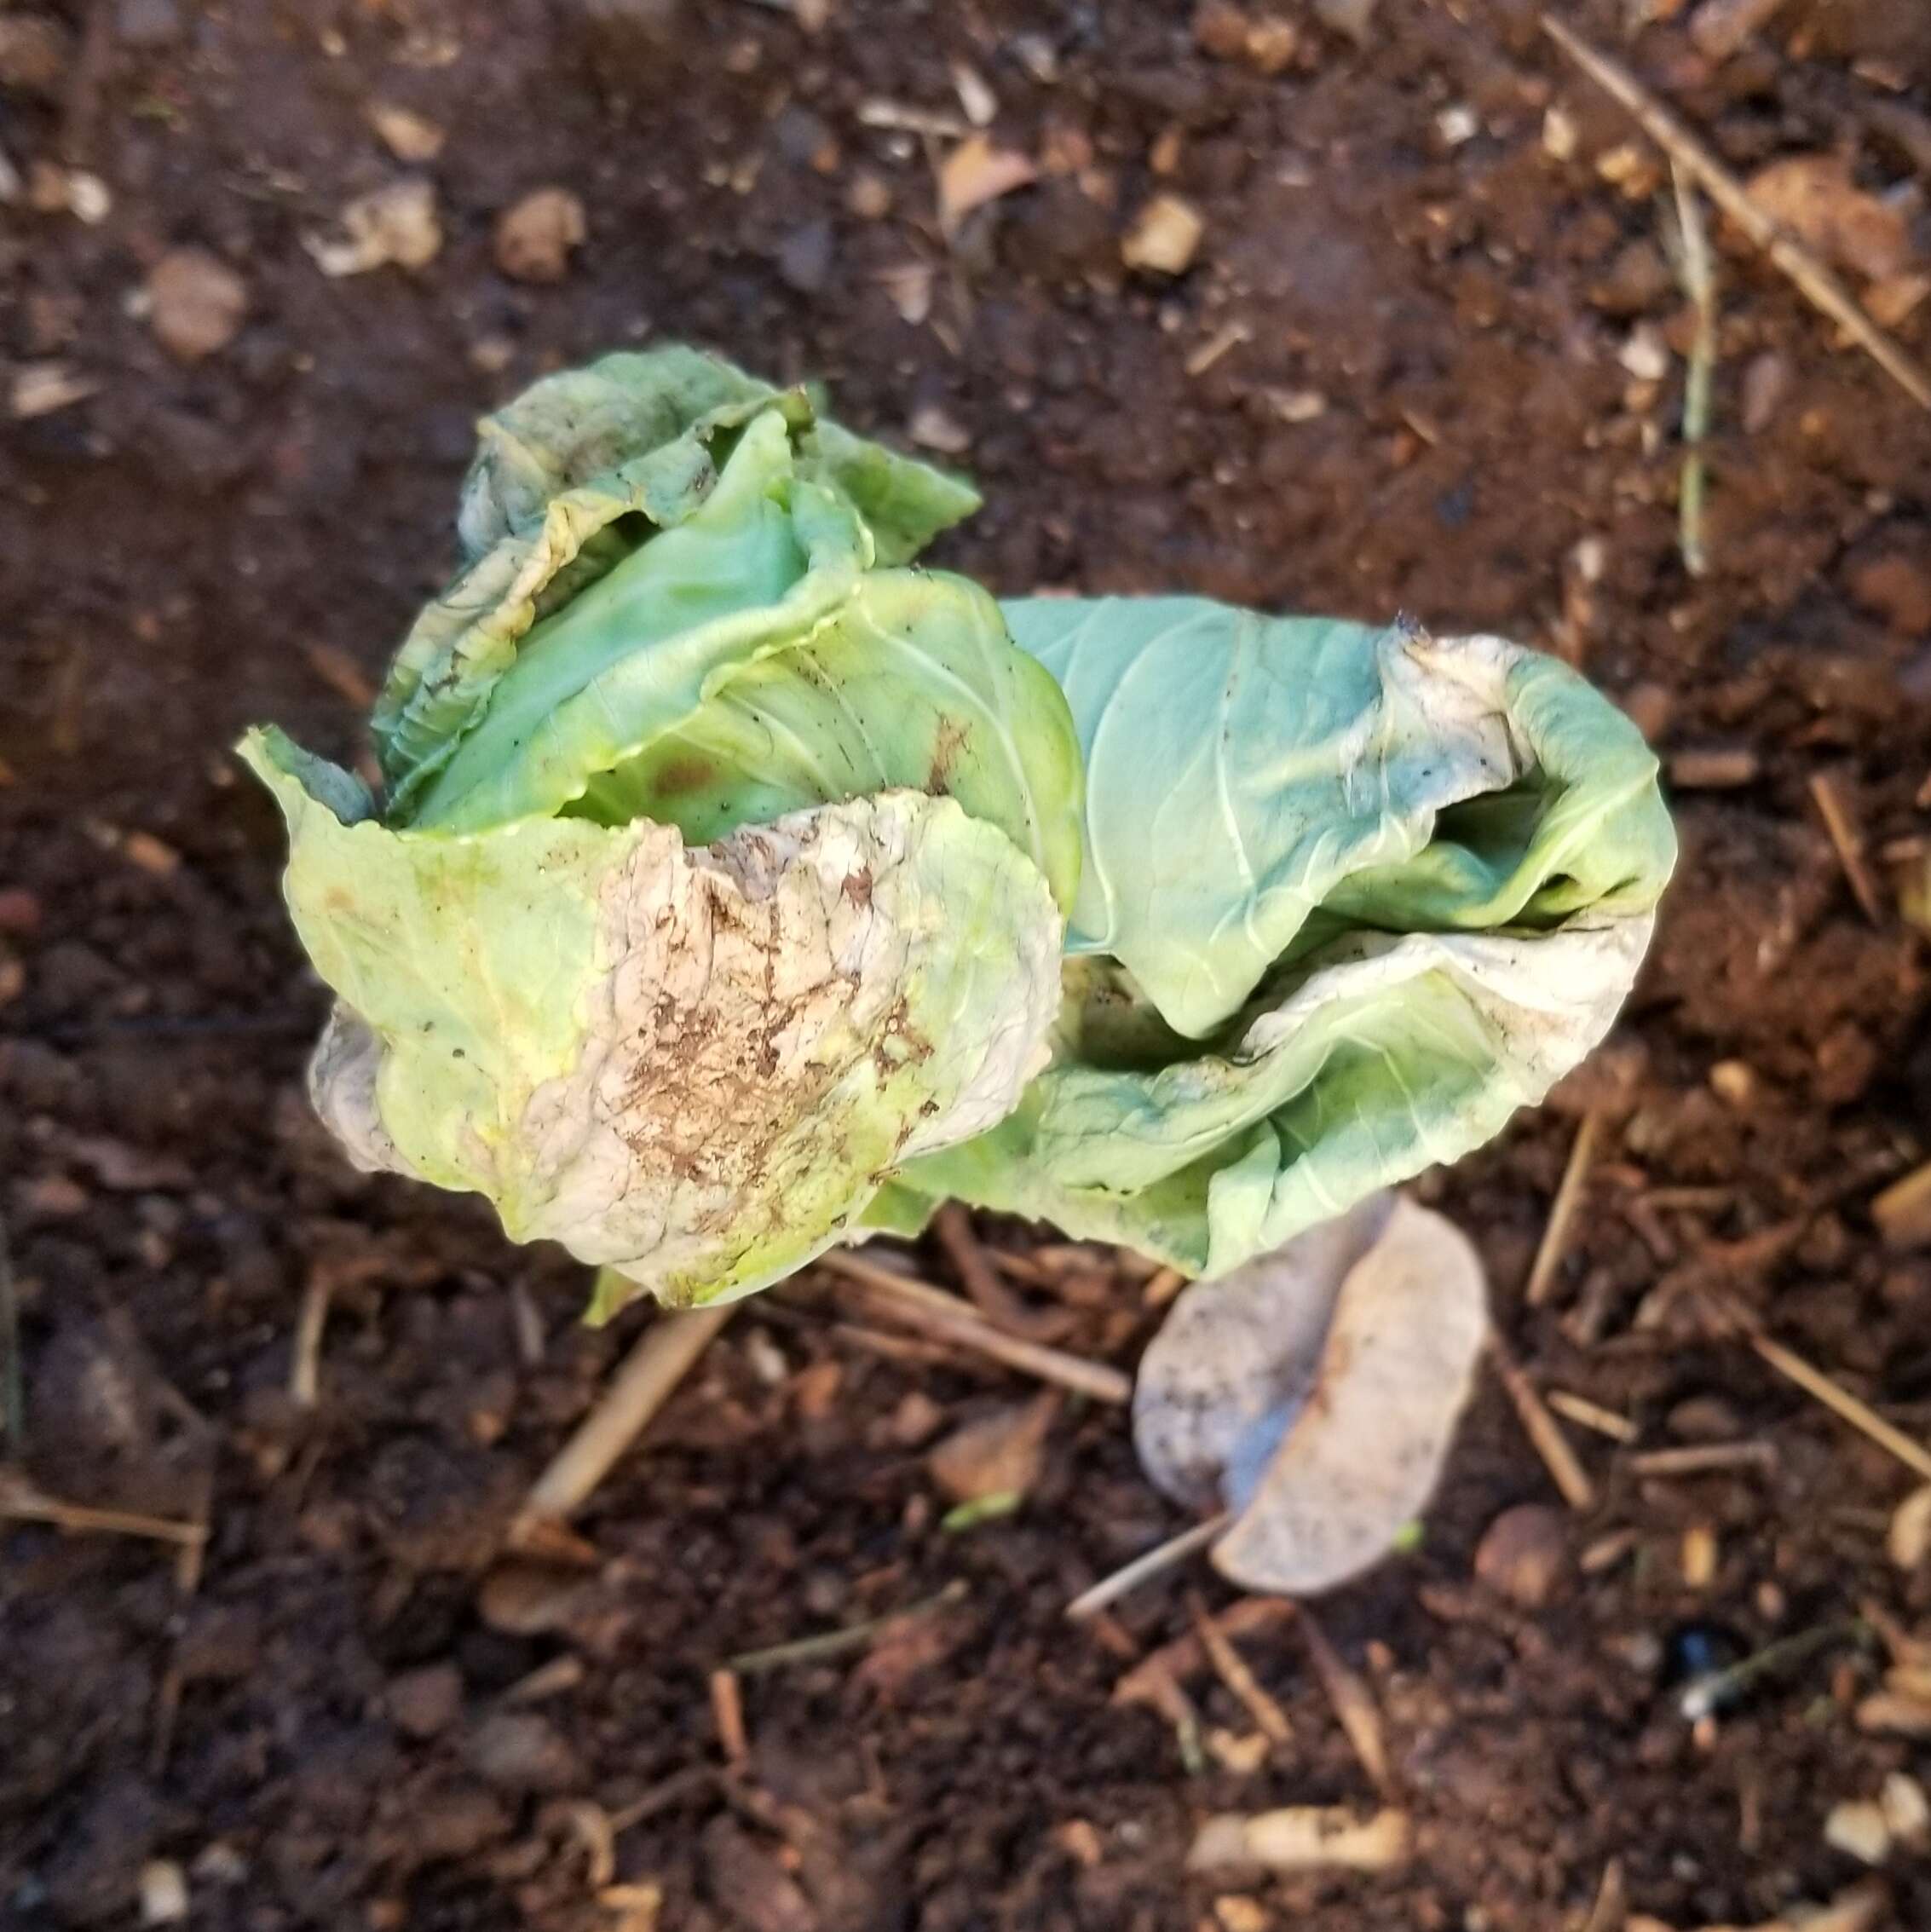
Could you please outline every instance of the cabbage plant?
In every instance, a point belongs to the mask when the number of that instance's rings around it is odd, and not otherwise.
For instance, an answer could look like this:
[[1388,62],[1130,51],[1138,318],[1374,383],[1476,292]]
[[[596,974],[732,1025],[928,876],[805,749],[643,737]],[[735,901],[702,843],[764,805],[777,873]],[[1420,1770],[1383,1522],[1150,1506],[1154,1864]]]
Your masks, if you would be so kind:
[[405,637],[371,719],[382,792],[265,727],[241,745],[288,822],[287,899],[307,954],[337,1001],[310,1069],[314,1104],[355,1163],[487,1196],[514,1239],[552,1238],[603,1271],[602,1314],[630,1289],[684,1307],[752,1292],[839,1241],[916,1229],[950,1196],[1133,1247],[1194,1275],[1217,1275],[1490,1136],[1600,1039],[1631,985],[1674,853],[1652,757],[1633,725],[1566,666],[1499,639],[1261,614],[1190,597],[1008,600],[912,560],[979,500],[966,483],[850,434],[804,389],[778,389],[693,349],[665,347],[545,378],[485,422],[458,508],[458,570]]

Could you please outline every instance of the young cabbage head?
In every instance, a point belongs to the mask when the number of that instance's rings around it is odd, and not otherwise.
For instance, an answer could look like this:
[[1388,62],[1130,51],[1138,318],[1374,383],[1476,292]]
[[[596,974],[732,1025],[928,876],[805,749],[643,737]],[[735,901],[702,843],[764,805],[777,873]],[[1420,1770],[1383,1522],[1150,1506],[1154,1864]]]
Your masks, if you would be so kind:
[[1037,1217],[1215,1275],[1492,1134],[1600,1040],[1632,983],[1674,852],[1651,756],[1628,720],[1563,666],[1501,641],[1258,614],[1190,597],[994,600],[970,582],[909,561],[978,500],[967,485],[843,430],[804,389],[778,390],[696,351],[667,347],[547,378],[486,422],[458,511],[461,568],[406,637],[372,717],[383,795],[267,729],[241,751],[278,797],[291,833],[285,891],[308,954],[338,999],[310,1076],[317,1108],[356,1162],[488,1196],[514,1238],[545,1238],[676,1306],[746,1294],[868,1229],[916,1230],[946,1196]]

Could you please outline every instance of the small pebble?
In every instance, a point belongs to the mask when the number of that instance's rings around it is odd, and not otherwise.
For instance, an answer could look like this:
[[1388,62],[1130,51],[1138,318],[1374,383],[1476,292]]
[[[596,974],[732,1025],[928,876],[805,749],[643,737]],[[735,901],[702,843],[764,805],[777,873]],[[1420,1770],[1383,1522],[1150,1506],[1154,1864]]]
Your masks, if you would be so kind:
[[197,362],[226,347],[239,331],[250,303],[246,285],[236,272],[205,249],[186,247],[169,251],[156,264],[146,280],[149,324],[160,343],[182,362]]
[[940,404],[933,403],[921,406],[914,411],[908,424],[909,439],[919,446],[944,455],[959,455],[971,447],[971,433]]
[[466,1754],[472,1767],[487,1782],[502,1791],[518,1793],[554,1794],[567,1791],[580,1782],[583,1770],[577,1755],[559,1730],[547,1719],[530,1713],[500,1713],[486,1720],[469,1739]]
[[1642,382],[1659,382],[1668,374],[1672,357],[1662,332],[1651,323],[1640,324],[1628,337],[1617,355],[1620,365],[1633,377]]
[[429,1665],[400,1674],[389,1681],[383,1697],[390,1719],[407,1735],[421,1740],[434,1737],[449,1727],[461,1713],[464,1696],[462,1676],[455,1666],[446,1663]]
[[151,1860],[141,1867],[139,1883],[141,1923],[149,1926],[172,1925],[186,1922],[189,1915],[189,1895],[186,1874],[179,1864],[169,1860]]
[[551,186],[531,192],[503,212],[496,225],[493,251],[498,268],[510,279],[530,284],[553,284],[564,279],[572,254],[587,238],[587,221],[582,200],[568,189]]
[[1891,1848],[1892,1835],[1882,1805],[1873,1800],[1843,1801],[1833,1808],[1826,1818],[1823,1835],[1826,1844],[1873,1867],[1883,1862]]
[[1774,419],[1792,384],[1794,372],[1790,360],[1776,350],[1766,350],[1755,356],[1744,368],[1741,386],[1743,425],[1747,434],[1756,435],[1767,429]]
[[369,124],[387,148],[399,161],[413,164],[433,159],[440,153],[446,141],[446,132],[441,125],[424,116],[398,104],[378,101],[369,103],[365,112]]
[[893,198],[890,185],[879,174],[869,170],[861,170],[854,175],[846,192],[846,204],[851,213],[861,219],[872,220],[880,219],[891,211]]
[[830,279],[834,255],[834,234],[829,220],[820,219],[808,222],[791,230],[780,245],[776,261],[780,280],[796,292],[812,296],[822,291]]
[[1204,232],[1204,220],[1194,205],[1178,195],[1162,194],[1154,197],[1142,210],[1121,244],[1121,257],[1127,268],[1153,274],[1176,276],[1185,272],[1192,262]]
[[582,1605],[586,1586],[581,1574],[546,1568],[533,1564],[513,1562],[499,1566],[486,1577],[477,1596],[478,1614],[488,1628],[507,1635],[527,1636],[550,1634],[567,1628],[575,1611]]
[[1474,1560],[1475,1575],[1485,1584],[1524,1608],[1538,1609],[1548,1602],[1568,1566],[1568,1525],[1564,1513],[1547,1505],[1525,1504],[1506,1510],[1490,1525],[1478,1548]]

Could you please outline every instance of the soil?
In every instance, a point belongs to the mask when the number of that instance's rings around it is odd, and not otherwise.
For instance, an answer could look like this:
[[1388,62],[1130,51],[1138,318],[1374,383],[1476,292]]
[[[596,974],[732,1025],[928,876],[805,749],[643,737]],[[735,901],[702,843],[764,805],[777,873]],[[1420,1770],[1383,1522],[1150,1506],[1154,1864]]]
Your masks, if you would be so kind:
[[[60,1497],[208,1524],[203,1561],[152,1542],[14,1523],[0,1535],[0,1924],[130,1926],[145,1865],[179,1866],[197,1927],[588,1929],[677,1929],[1619,1928],[1617,1895],[1674,1927],[1759,1923],[1860,1878],[1823,1821],[1931,1752],[1857,1720],[1888,1659],[1846,1619],[1931,1624],[1931,1567],[1890,1561],[1885,1529],[1911,1479],[1698,1312],[1721,1287],[1819,1369],[1920,1436],[1931,1426],[1931,1256],[1878,1242],[1870,1199],[1925,1156],[1931,1089],[1923,948],[1894,908],[1931,828],[1931,421],[1724,230],[1704,576],[1685,572],[1676,516],[1686,310],[1663,246],[1668,179],[1618,109],[1565,66],[1526,3],[1286,7],[1288,37],[1168,4],[347,0],[44,0],[0,14],[0,147],[21,184],[0,214],[0,342],[17,413],[0,446],[0,1187],[24,1358],[24,1467]],[[1053,1412],[1023,1508],[948,1531],[928,1445],[1035,1391],[989,1366],[879,1355],[794,1298],[743,1311],[585,1514],[576,1566],[502,1572],[503,1525],[636,1328],[582,1329],[583,1270],[505,1243],[477,1203],[349,1173],[305,1110],[301,1069],[324,1005],[278,903],[279,827],[227,749],[252,718],[354,757],[367,682],[454,555],[449,512],[476,414],[545,369],[663,335],[702,341],[770,375],[822,377],[859,427],[954,444],[989,499],[942,557],[1002,591],[1187,588],[1256,604],[1498,630],[1560,649],[1632,708],[1677,773],[1685,857],[1638,1000],[1599,1062],[1487,1152],[1424,1185],[1480,1243],[1503,1329],[1534,1381],[1628,1416],[1642,1450],[1718,1439],[1759,1458],[1716,1474],[1640,1479],[1618,1444],[1567,1424],[1600,1493],[1591,1510],[1535,1517],[1534,1585],[1513,1602],[1475,1550],[1502,1511],[1558,1500],[1499,1385],[1484,1385],[1418,1548],[1317,1606],[1379,1707],[1415,1855],[1379,1876],[1187,1875],[1190,1837],[1208,1813],[1377,1800],[1291,1624],[1242,1641],[1293,1737],[1254,1764],[1246,1710],[1211,1673],[1189,1679],[1209,1748],[1191,1773],[1165,1717],[1110,1698],[1121,1674],[1229,1594],[1201,1568],[1129,1596],[1098,1637],[1061,1616],[1074,1593],[1180,1524],[1138,1476],[1118,1413],[1070,1401]],[[1931,14],[1888,0],[1791,0],[1732,55],[1703,51],[1699,8],[1594,0],[1564,14],[1663,91],[1737,168],[1835,153],[1927,268]],[[996,140],[1040,159],[1043,176],[940,234],[929,136],[878,124],[868,101],[962,118],[954,62],[990,87]],[[1129,1265],[1045,1249],[1029,1297],[1071,1348],[1127,1365],[1157,1322]],[[431,260],[331,280],[306,246],[353,198],[406,174],[433,181],[441,241]],[[743,1677],[743,1763],[729,1768],[706,1681],[721,1659],[926,1601],[942,1602],[848,1653]],[[1732,1654],[1820,1631],[1708,1726],[1686,1724],[1667,1684],[1673,1658]],[[1520,1292],[1582,1112],[1606,1129],[1550,1301]],[[1156,192],[1190,200],[1204,228],[1184,274],[1123,272],[1121,237]],[[1878,1872],[1878,1927],[1931,1924],[1931,1868],[1906,1844]],[[1861,910],[1817,809],[1821,776],[1869,855],[1876,916]],[[582,204],[532,245],[498,240],[504,211],[551,187]],[[289,1393],[299,1307],[329,1295],[314,1403]],[[1890,278],[1900,339],[1931,352],[1931,311]],[[22,415],[51,366],[87,393]]]

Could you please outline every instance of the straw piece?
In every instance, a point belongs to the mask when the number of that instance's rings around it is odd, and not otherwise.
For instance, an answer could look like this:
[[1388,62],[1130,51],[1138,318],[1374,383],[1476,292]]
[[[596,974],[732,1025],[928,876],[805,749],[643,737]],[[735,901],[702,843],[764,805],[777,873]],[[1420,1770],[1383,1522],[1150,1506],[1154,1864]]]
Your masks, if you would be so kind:
[[1713,152],[1623,65],[1597,50],[1554,15],[1544,13],[1542,27],[1573,62],[1627,109],[1647,134],[1689,173],[1813,305],[1841,326],[1922,407],[1931,410],[1931,372],[1928,372],[1870,317],[1850,289],[1825,264],[1757,206],[1741,182]]
[[1525,1290],[1525,1300],[1530,1306],[1540,1306],[1548,1298],[1567,1249],[1570,1228],[1582,1191],[1600,1129],[1600,1115],[1594,1110],[1585,1115],[1578,1127]]
[[534,1484],[510,1538],[514,1545],[529,1537],[539,1524],[565,1521],[580,1509],[608,1472],[665,1403],[735,1310],[736,1303],[724,1304],[658,1317],[633,1347],[597,1403]]
[[1125,1405],[1131,1399],[1132,1380],[1117,1369],[1008,1335],[989,1324],[966,1302],[922,1282],[835,1249],[818,1258],[818,1265],[850,1282],[871,1295],[876,1306],[906,1324],[948,1342],[973,1349],[1021,1372],[1112,1404]]
[[1584,1512],[1594,1507],[1594,1487],[1559,1427],[1499,1335],[1490,1334],[1490,1353],[1502,1382],[1531,1443],[1543,1460],[1555,1486],[1572,1508]]

